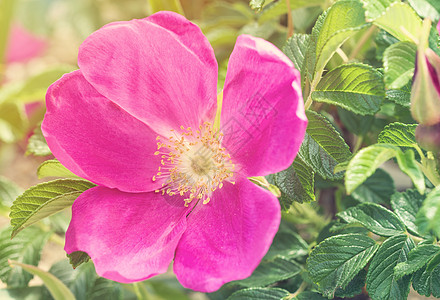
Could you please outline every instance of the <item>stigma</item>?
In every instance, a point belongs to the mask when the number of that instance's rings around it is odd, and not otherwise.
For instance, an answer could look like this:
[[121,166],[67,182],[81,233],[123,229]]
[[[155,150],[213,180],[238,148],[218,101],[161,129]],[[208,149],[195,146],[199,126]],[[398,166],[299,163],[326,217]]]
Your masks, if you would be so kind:
[[191,127],[181,126],[179,130],[171,130],[171,135],[167,138],[157,136],[157,151],[153,154],[162,156],[157,174],[151,179],[155,181],[159,180],[163,181],[162,187],[154,192],[165,194],[184,196],[185,206],[188,206],[193,200],[200,201],[204,204],[209,203],[212,193],[217,189],[222,189],[224,181],[228,181],[234,184],[233,180],[235,167],[228,152],[222,145],[223,134],[213,131],[212,123],[206,122],[194,131]]

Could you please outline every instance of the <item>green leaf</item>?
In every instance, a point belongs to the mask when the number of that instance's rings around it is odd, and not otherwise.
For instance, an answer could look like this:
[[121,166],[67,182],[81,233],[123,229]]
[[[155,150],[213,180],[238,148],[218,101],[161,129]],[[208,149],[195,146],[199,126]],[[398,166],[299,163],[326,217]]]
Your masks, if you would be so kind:
[[[259,15],[258,19],[259,23],[263,23],[276,18],[282,15],[287,13],[287,6],[286,1],[272,1],[272,2],[263,7],[263,8]],[[326,1],[322,0],[290,0],[290,6],[292,10],[304,7],[319,6],[321,5]]]
[[440,253],[440,247],[436,245],[430,244],[422,244],[424,245],[419,245],[415,248],[410,251],[407,261],[397,264],[394,270],[395,277],[398,279],[403,277],[403,276],[411,274],[417,271],[423,267],[433,258]]
[[425,234],[432,230],[437,237],[440,237],[440,186],[430,192],[426,197],[424,201],[422,206],[416,216],[416,223],[420,231],[420,233]]
[[95,185],[85,180],[65,179],[61,179],[39,184],[30,188],[15,200],[10,212],[11,224],[13,227],[12,238],[23,229],[36,222],[46,217],[56,213],[73,204],[73,202],[81,193]]
[[431,26],[430,34],[428,40],[429,47],[438,55],[440,55],[440,38],[439,33],[436,27],[437,26]]
[[375,54],[375,58],[378,62],[383,60],[383,55],[386,49],[393,44],[399,42],[399,40],[387,32],[381,29],[379,29],[374,38],[374,41],[376,45]]
[[12,267],[17,266],[21,267],[28,272],[41,278],[45,285],[49,290],[51,294],[55,300],[76,300],[74,296],[70,290],[57,278],[51,274],[47,272],[42,270],[35,266],[21,263],[17,261],[10,260],[9,262]]
[[342,173],[334,174],[334,169],[337,164],[346,161],[352,156],[348,146],[340,135],[329,121],[323,116],[315,112],[307,111],[306,114],[309,121],[305,137],[298,155],[311,169],[325,179],[337,179],[342,178]]
[[384,14],[386,10],[390,5],[390,4],[400,0],[362,0],[360,1],[364,4],[365,14],[369,21],[373,20]]
[[372,23],[388,32],[397,38],[401,41],[408,41],[412,42],[412,39],[406,34],[408,33],[414,38],[418,38],[420,34],[422,26],[422,21],[416,13],[408,4],[399,2],[395,2],[390,5],[387,9],[384,14],[374,20]]
[[334,169],[334,173],[338,173],[341,172],[346,171],[347,167],[348,167],[349,161],[345,161],[345,162],[340,163],[336,165]]
[[[342,178],[343,174],[339,173],[335,175],[333,171],[338,163],[328,152],[319,145],[317,141],[313,139],[313,137],[306,132],[305,136],[300,149],[297,156],[309,169],[318,174],[324,179],[328,179],[333,180]],[[309,177],[313,174],[309,173]]]
[[420,194],[417,190],[407,190],[404,192],[396,193],[391,196],[391,204],[392,208],[396,215],[398,215],[408,229],[410,231],[414,234],[419,235],[418,228],[416,225],[416,217],[417,213],[422,205],[425,196]]
[[303,82],[305,80],[306,70],[307,65],[305,60],[306,58],[306,54],[310,41],[310,35],[306,34],[295,34],[289,38],[283,48],[283,51],[287,56],[294,64],[296,68],[300,71]]
[[150,14],[152,14],[159,11],[171,11],[184,15],[184,13],[180,0],[150,0],[149,2],[148,0]]
[[[325,19],[321,20],[322,24],[318,24],[318,27],[314,28],[315,34],[312,30],[312,35],[316,35],[319,29],[316,41],[316,47],[312,51],[315,55],[316,62],[313,69],[308,70],[313,71],[312,74],[321,74],[328,62],[339,47],[350,37],[358,31],[369,25],[365,23],[364,11],[360,2],[354,1],[342,0],[333,4],[328,10],[325,15]],[[311,44],[312,48],[314,46],[312,42]],[[345,16],[351,16],[348,18]]]
[[278,281],[282,281],[295,276],[299,274],[302,268],[299,264],[296,263],[294,259],[290,259],[278,256],[273,259],[269,260],[263,260],[260,264],[254,271],[251,276],[243,280],[236,281],[236,283],[246,287],[257,287],[266,286],[274,283]]
[[325,298],[320,294],[316,292],[306,291],[304,291],[297,295],[297,297],[292,299],[301,300],[327,300],[327,298]]
[[96,280],[92,288],[88,294],[87,300],[99,300],[103,299],[108,300],[123,300],[123,292],[122,287],[119,283],[109,280],[105,278],[100,277],[96,279]]
[[[141,292],[146,291],[147,292],[144,298],[162,300],[172,299],[179,300],[192,300],[192,294],[187,291],[177,280],[174,276],[166,276],[169,278],[164,278],[156,277],[144,282],[140,283],[134,283],[140,287]],[[236,285],[233,289],[229,289],[229,293],[222,298],[224,299],[237,289]],[[213,294],[209,294],[210,299]],[[226,285],[226,289],[230,286]],[[126,286],[123,285],[124,290]],[[136,293],[138,298],[140,296]],[[99,298],[95,300],[101,300]],[[125,299],[126,297],[122,298]],[[216,299],[215,297],[212,298]]]
[[374,240],[366,236],[359,234],[347,234],[334,236],[326,239],[313,249],[307,261],[307,268],[309,271],[310,277],[318,286],[323,295],[329,298],[333,297],[337,288],[345,288],[350,281],[363,269],[379,247]]
[[294,31],[297,32],[309,32],[315,23],[318,17],[322,14],[323,10],[322,6],[316,6],[312,7],[305,7],[293,10],[292,11],[292,19],[294,27]]
[[435,22],[439,20],[440,18],[440,2],[437,0],[408,0],[409,3],[412,7],[421,17],[426,18],[428,17]]
[[[421,268],[421,269],[414,273],[413,278],[413,288],[420,294],[428,297],[433,296],[440,299],[440,266],[437,261],[433,267],[429,268],[429,264]],[[435,259],[433,258],[430,263]]]
[[308,255],[308,244],[303,240],[301,236],[294,231],[286,224],[282,222],[278,231],[274,238],[271,247],[263,259],[268,260],[273,259],[278,256],[282,256],[288,258],[295,258],[302,257]]
[[28,142],[26,154],[32,154],[36,156],[47,156],[52,154],[42,133],[41,128],[39,125],[34,131],[33,135],[30,137]]
[[378,137],[378,143],[390,144],[395,146],[404,147],[414,147],[418,144],[415,139],[415,130],[418,124],[407,124],[396,122],[388,125],[381,132]]
[[37,174],[39,179],[49,177],[57,177],[68,178],[79,179],[81,178],[74,174],[60,163],[58,160],[54,159],[50,160],[48,160],[43,162],[38,168],[37,170]]
[[370,66],[358,63],[354,63],[340,66],[332,70],[325,75],[312,93],[312,99],[318,102],[323,102],[333,104],[361,115],[372,115],[379,111],[381,105],[385,97],[385,89],[381,74]]
[[416,55],[416,48],[415,44],[408,42],[399,42],[392,45],[385,50],[383,59],[384,65],[384,80],[386,85],[388,89],[397,89],[401,88],[409,82],[412,78],[414,74],[415,63]]
[[306,76],[309,81],[311,81],[315,78],[315,74],[316,60],[317,55],[316,51],[317,51],[316,47],[320,32],[329,13],[330,9],[325,10],[317,19],[312,29],[306,53],[305,61],[306,65],[302,68],[306,70]]
[[425,178],[423,173],[419,165],[416,161],[414,152],[412,150],[408,150],[405,152],[398,151],[396,156],[398,164],[401,170],[409,176],[417,189],[419,193],[423,194],[425,190]]
[[314,171],[297,156],[292,164],[289,168],[274,175],[274,184],[280,189],[281,193],[280,202],[282,209],[286,212],[294,201],[301,203],[315,201],[314,188]]
[[253,10],[260,11],[262,9],[265,2],[265,0],[250,0],[249,5]]
[[337,111],[343,125],[351,132],[355,135],[362,136],[366,135],[373,124],[375,119],[374,116],[369,115],[367,116],[363,116],[338,107]]
[[406,261],[409,253],[415,246],[414,242],[404,234],[400,234],[389,238],[383,242],[373,258],[369,266],[367,278],[367,291],[372,299],[383,300],[388,300],[407,299],[410,287],[410,277],[406,276],[400,279],[395,278],[393,269],[398,263]]
[[349,147],[339,133],[330,122],[324,116],[313,111],[307,110],[306,115],[308,120],[307,133],[315,140],[318,145],[332,157],[337,163],[341,163],[346,161],[353,155],[350,151]]
[[391,101],[398,104],[409,108],[410,106],[411,98],[410,100],[411,94],[412,81],[408,83],[408,84],[401,88],[396,90],[391,89],[386,91],[386,97]]
[[36,101],[45,99],[46,92],[49,86],[65,74],[71,72],[75,69],[73,66],[57,66],[57,67],[46,70],[38,74],[27,79],[16,87],[14,93],[9,94],[7,98],[2,101],[8,101],[24,103],[28,103]]
[[121,284],[107,279],[101,278],[97,275],[93,264],[85,264],[75,269],[71,267],[67,260],[63,260],[56,263],[50,268],[49,272],[62,281],[64,285],[68,287],[75,296],[76,300],[99,300],[104,299],[109,300],[122,298]]
[[391,211],[379,205],[372,203],[364,203],[350,208],[337,214],[337,216],[349,224],[354,223],[359,223],[375,234],[382,236],[391,236],[405,232],[406,229],[404,223]]
[[290,295],[288,291],[278,288],[250,288],[248,289],[243,289],[233,293],[227,300],[247,300],[251,299],[260,300],[281,300]]
[[14,288],[0,289],[0,299],[5,300],[46,300],[43,295],[45,288],[42,286],[31,286],[33,287]]
[[388,204],[391,196],[395,191],[395,187],[394,182],[390,175],[382,169],[377,169],[373,175],[366,179],[366,181],[355,189],[351,194],[351,197],[358,201],[362,203],[366,202],[370,202],[380,204]]
[[353,297],[362,293],[362,289],[365,287],[366,277],[367,272],[363,268],[350,282],[344,289],[338,288],[335,293],[335,297],[341,297],[339,298],[349,297]]
[[0,233],[0,280],[8,285],[8,287],[25,287],[32,278],[32,276],[20,268],[11,269],[8,263],[8,259],[15,260],[28,264],[38,265],[43,247],[50,236],[50,232],[43,232],[41,229],[33,227],[26,231],[15,239],[11,240],[10,236],[11,232],[10,228],[4,228]]
[[380,144],[377,144],[364,148],[358,152],[350,162],[347,169],[345,176],[345,186],[348,194],[350,194],[370,176],[375,172],[377,168],[385,162],[394,157],[399,149],[395,147],[388,145]]
[[28,120],[25,114],[24,110],[22,106],[16,103],[0,103],[0,140],[6,143],[10,143],[15,142],[23,138],[27,130],[28,126]]
[[9,208],[12,204],[16,197],[22,193],[22,189],[13,182],[8,179],[4,177],[0,176],[0,206],[4,206]]

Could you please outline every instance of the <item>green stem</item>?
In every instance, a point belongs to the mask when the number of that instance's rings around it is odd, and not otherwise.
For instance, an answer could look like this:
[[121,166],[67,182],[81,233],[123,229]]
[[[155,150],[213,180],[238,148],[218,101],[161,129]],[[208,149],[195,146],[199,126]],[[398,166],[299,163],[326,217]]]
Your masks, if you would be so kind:
[[435,159],[433,158],[427,157],[422,157],[421,163],[421,167],[424,174],[431,182],[434,186],[439,186],[440,184],[440,176],[437,171]]
[[413,235],[408,232],[405,232],[405,233],[408,237],[412,239],[417,243],[418,243],[424,240],[424,239]]
[[133,284],[132,282],[133,289],[134,287],[134,292],[138,300],[146,300],[149,298],[148,295],[148,294],[145,288],[141,283],[142,282],[134,282]]
[[311,84],[310,85],[310,92],[309,92],[307,100],[305,104],[305,108],[306,110],[309,109],[313,101],[311,96],[312,94],[322,77],[322,75],[323,71],[321,71],[316,73],[314,78]]
[[360,40],[358,42],[356,46],[353,50],[349,56],[349,60],[352,60],[358,55],[362,48],[365,44],[370,38],[374,33],[376,29],[376,25],[372,25],[364,34]]
[[55,233],[54,233],[50,236],[49,240],[54,243],[59,245],[64,248],[65,242],[64,238]]
[[291,294],[287,297],[285,298],[288,299],[292,299],[296,297],[302,292],[304,291],[308,284],[306,283],[308,282],[303,281],[300,286],[295,292]]
[[341,48],[338,48],[336,51],[336,53],[340,56],[344,63],[346,63],[350,60],[349,59],[345,53]]
[[290,0],[286,0],[287,12],[287,22],[288,28],[287,39],[288,39],[293,35],[294,31],[292,15],[291,7],[290,2]]
[[337,212],[341,212],[343,210],[342,201],[342,197],[344,193],[344,186],[340,187],[335,191],[335,202],[336,210]]
[[363,136],[358,136],[357,135],[356,140],[353,150],[353,153],[356,153],[361,148],[363,141]]
[[424,158],[425,159],[426,159],[423,152],[420,147],[416,144],[413,144],[416,150],[421,158],[422,162]]

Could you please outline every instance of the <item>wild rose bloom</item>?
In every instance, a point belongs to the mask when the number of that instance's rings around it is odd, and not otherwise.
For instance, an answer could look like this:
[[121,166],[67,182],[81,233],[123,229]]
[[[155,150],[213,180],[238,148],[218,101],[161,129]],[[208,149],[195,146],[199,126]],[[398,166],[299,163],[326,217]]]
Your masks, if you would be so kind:
[[230,60],[225,83],[219,133],[214,128],[217,103],[216,87],[218,67],[211,46],[198,27],[181,16],[170,12],[159,12],[145,19],[111,23],[92,34],[80,47],[78,61],[80,69],[64,76],[50,87],[47,94],[47,113],[41,128],[54,155],[72,172],[97,184],[79,197],[72,207],[72,219],[66,235],[65,252],[85,251],[91,257],[100,276],[126,283],[143,280],[166,271],[170,262],[174,259],[174,271],[179,281],[187,288],[207,292],[216,291],[223,283],[249,277],[269,248],[280,222],[280,208],[278,200],[269,192],[251,183],[246,177],[262,176],[283,170],[292,163],[303,139],[307,122],[300,90],[300,75],[288,58],[269,42],[243,34],[238,38]]
[[9,38],[8,45],[6,53],[6,63],[19,62],[24,62],[37,56],[41,54],[45,50],[47,46],[47,42],[40,38],[35,36],[30,33],[20,25],[14,23],[9,34]]

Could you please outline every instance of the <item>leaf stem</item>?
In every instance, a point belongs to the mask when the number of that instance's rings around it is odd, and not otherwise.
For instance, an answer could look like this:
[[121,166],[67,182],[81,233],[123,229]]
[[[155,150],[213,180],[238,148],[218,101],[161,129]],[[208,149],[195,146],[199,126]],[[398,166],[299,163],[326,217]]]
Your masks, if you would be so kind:
[[414,241],[418,243],[424,240],[424,239],[413,235],[406,231],[405,234],[406,235],[410,238],[414,240]]
[[[65,243],[65,241],[64,237],[61,236],[54,232],[52,232],[51,237],[50,235],[49,240],[63,247],[64,247]],[[51,232],[52,230],[50,227],[42,222],[39,222],[35,225],[38,225],[39,228],[46,232]]]
[[292,14],[290,0],[286,0],[287,12],[287,22],[288,28],[287,39],[288,39],[292,36],[294,32],[294,28],[293,23]]
[[319,82],[321,80],[323,71],[318,71],[320,72],[316,73],[314,78],[310,85],[310,89],[307,100],[305,104],[305,108],[306,110],[309,109],[313,101],[311,96],[312,94]]
[[141,285],[141,282],[134,282],[132,284],[134,291],[135,294],[137,299],[140,300],[146,300],[149,298],[147,294],[148,294],[144,287],[144,286]]
[[[430,154],[428,151],[428,158],[422,157],[421,164],[421,168],[424,174],[431,182],[434,186],[440,186],[440,177],[437,171],[435,159],[434,158],[430,158],[429,155]],[[432,157],[432,152],[431,155]]]
[[356,136],[356,141],[353,149],[353,153],[354,153],[358,152],[362,145],[363,141],[363,136]]
[[372,36],[376,29],[376,25],[372,25],[364,34],[360,40],[358,42],[355,48],[354,48],[349,56],[349,60],[352,60],[358,55],[362,48],[365,44],[370,38]]
[[64,238],[59,235],[55,233],[54,233],[50,236],[49,240],[54,243],[59,245],[64,248],[65,242]]
[[414,146],[414,147],[421,158],[422,162],[424,158],[425,159],[426,159],[423,152],[417,144],[413,144]]
[[338,48],[336,51],[336,53],[340,56],[344,63],[346,63],[350,60],[349,59],[345,53],[341,48]]
[[299,287],[295,292],[291,294],[287,297],[285,298],[288,299],[289,299],[289,300],[294,298],[298,296],[300,293],[304,291],[308,284],[306,281],[303,281]]

